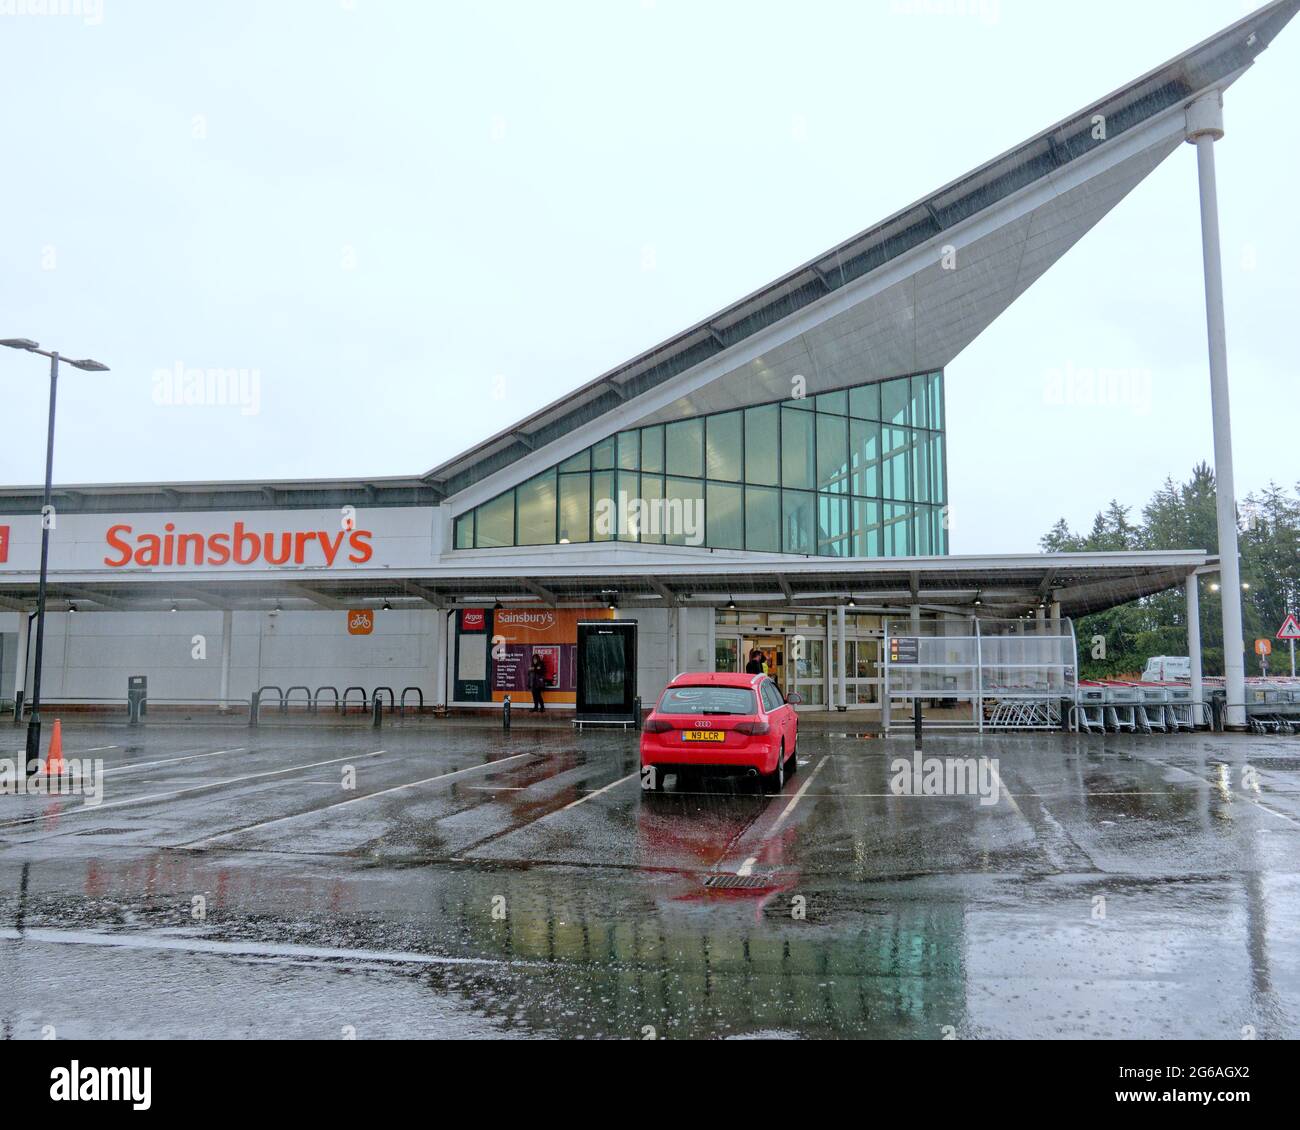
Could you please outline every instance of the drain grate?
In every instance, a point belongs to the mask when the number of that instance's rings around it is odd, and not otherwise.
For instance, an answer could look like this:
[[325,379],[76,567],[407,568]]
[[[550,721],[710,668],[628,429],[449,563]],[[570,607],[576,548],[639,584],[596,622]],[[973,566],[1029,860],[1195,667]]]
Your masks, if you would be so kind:
[[104,828],[87,830],[75,833],[78,836],[91,836],[114,835],[126,834],[139,831],[139,828],[129,827],[119,827],[117,828]]
[[704,881],[704,886],[709,889],[734,890],[745,890],[760,889],[769,885],[767,880],[763,877],[751,876],[742,876],[726,874],[717,874],[708,876]]

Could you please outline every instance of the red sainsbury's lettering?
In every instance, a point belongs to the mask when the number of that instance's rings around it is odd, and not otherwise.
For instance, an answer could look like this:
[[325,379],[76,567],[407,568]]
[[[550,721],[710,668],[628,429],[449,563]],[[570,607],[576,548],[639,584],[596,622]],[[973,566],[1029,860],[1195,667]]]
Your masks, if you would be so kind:
[[102,564],[111,568],[134,566],[147,568],[237,565],[263,567],[287,564],[316,565],[322,560],[327,567],[334,566],[346,538],[349,551],[347,560],[354,564],[364,564],[373,558],[372,532],[365,530],[342,531],[332,534],[325,531],[258,531],[239,519],[229,529],[209,534],[191,531],[177,532],[177,525],[169,520],[161,526],[162,533],[143,531],[138,533],[130,523],[116,523],[105,531],[106,554]]

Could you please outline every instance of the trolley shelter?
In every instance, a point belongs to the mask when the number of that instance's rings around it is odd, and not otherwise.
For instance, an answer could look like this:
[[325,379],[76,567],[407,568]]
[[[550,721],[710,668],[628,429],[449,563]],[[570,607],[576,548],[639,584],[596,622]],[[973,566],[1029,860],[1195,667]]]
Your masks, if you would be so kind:
[[1004,620],[948,618],[936,620],[889,620],[885,621],[883,719],[886,730],[891,726],[891,711],[905,705],[905,714],[896,724],[910,724],[913,702],[931,703],[941,715],[925,723],[934,728],[1017,729],[1059,729],[1075,697],[1077,678],[1077,644],[1071,619]]

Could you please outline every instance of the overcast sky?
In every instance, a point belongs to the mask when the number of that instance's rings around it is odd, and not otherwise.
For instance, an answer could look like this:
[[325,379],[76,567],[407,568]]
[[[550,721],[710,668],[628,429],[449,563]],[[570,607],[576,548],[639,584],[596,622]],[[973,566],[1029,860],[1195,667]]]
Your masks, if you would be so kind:
[[[55,479],[75,483],[418,474],[838,243],[1198,42],[1257,6],[1237,0],[802,0],[548,0],[478,4],[404,0],[62,1],[69,14],[31,15],[36,0],[0,0],[0,84],[5,110],[4,240],[0,240],[0,332],[110,364],[110,375],[63,370]],[[1185,145],[948,368],[953,552],[1031,551],[1058,516],[1084,527],[1111,497],[1138,508],[1164,480],[1212,457],[1195,152]],[[1294,205],[1300,167],[1295,122],[1300,26],[1293,25],[1228,94],[1219,163],[1238,492],[1300,479],[1295,342],[1300,229]],[[42,471],[47,388],[42,359],[2,350],[0,482],[35,483]],[[158,403],[157,371],[178,367],[256,370],[255,404],[199,407]],[[1073,368],[1150,373],[1150,399],[1102,408],[1050,404],[1051,374]]]

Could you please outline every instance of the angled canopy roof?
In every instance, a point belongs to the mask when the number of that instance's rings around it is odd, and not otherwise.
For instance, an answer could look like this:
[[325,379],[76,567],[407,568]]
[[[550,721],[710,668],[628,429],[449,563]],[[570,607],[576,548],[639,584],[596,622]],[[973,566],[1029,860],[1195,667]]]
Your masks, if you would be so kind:
[[[426,478],[448,495],[456,495],[552,444],[586,445],[604,418],[618,413],[618,427],[714,411],[788,395],[791,374],[804,374],[810,393],[872,379],[943,367],[1183,141],[1183,109],[1202,93],[1227,87],[1247,69],[1300,8],[1300,0],[1276,0],[1192,49],[724,310],[611,371],[429,472]],[[957,252],[958,270],[943,270],[935,252],[948,245]]]

